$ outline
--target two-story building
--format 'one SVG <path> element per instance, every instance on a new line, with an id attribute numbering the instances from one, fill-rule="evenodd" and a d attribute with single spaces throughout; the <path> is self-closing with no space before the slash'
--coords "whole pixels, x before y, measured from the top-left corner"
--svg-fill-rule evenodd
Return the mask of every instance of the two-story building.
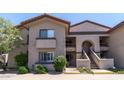
<path id="1" fill-rule="evenodd" d="M 111 50 L 109 46 L 109 39 L 111 34 L 108 32 L 112 29 L 110 27 L 99 24 L 88 20 L 72 25 L 69 24 L 71 23 L 67 21 L 47 14 L 43 14 L 43 15 L 38 16 L 27 20 L 22 22 L 17 26 L 21 31 L 22 36 L 24 40 L 23 39 L 24 46 L 17 48 L 10 53 L 8 65 L 10 67 L 15 67 L 14 56 L 21 52 L 29 53 L 28 54 L 28 64 L 29 68 L 33 68 L 35 64 L 42 64 L 48 68 L 49 70 L 53 70 L 53 57 L 58 56 L 62 55 L 66 57 L 69 64 L 68 63 L 67 67 L 86 67 L 91 68 L 104 69 L 113 68 L 114 66 L 114 56 L 111 56 L 111 53 L 109 53 L 109 50 Z"/>

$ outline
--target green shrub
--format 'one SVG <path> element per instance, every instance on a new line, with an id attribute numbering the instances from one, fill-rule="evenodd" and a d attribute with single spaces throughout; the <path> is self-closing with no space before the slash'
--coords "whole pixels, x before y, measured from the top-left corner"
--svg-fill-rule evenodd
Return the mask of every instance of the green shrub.
<path id="1" fill-rule="evenodd" d="M 20 74 L 24 74 L 28 73 L 28 69 L 26 67 L 22 66 L 21 65 L 18 69 L 18 73 Z"/>
<path id="2" fill-rule="evenodd" d="M 78 67 L 80 68 L 76 68 L 80 71 L 78 72 L 85 73 L 93 74 L 93 71 L 92 73 L 91 69 L 84 67 Z"/>
<path id="3" fill-rule="evenodd" d="M 27 61 L 28 57 L 27 54 L 23 53 L 19 53 L 21 54 L 15 56 L 15 61 L 17 65 L 17 67 L 23 66 L 27 66 Z"/>
<path id="4" fill-rule="evenodd" d="M 124 69 L 120 69 L 114 68 L 115 69 L 111 68 L 109 70 L 115 73 L 120 74 L 124 74 Z"/>
<path id="5" fill-rule="evenodd" d="M 55 71 L 59 72 L 63 72 L 64 69 L 67 63 L 67 61 L 65 57 L 63 56 L 57 56 L 59 57 L 55 57 L 54 60 L 54 65 Z"/>
<path id="6" fill-rule="evenodd" d="M 124 70 L 122 70 L 120 71 L 116 72 L 119 74 L 124 74 Z"/>
<path id="7" fill-rule="evenodd" d="M 36 74 L 44 74 L 48 72 L 47 68 L 42 65 L 40 65 L 40 64 L 36 66 L 35 69 Z"/>

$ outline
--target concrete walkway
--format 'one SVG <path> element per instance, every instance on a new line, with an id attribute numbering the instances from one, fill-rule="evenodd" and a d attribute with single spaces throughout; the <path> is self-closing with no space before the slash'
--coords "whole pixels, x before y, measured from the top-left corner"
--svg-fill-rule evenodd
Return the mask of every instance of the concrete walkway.
<path id="1" fill-rule="evenodd" d="M 97 69 L 92 69 L 92 72 L 95 74 L 115 74 L 113 72 L 109 70 Z"/>
<path id="2" fill-rule="evenodd" d="M 92 72 L 95 74 L 114 74 L 112 71 L 100 69 L 92 69 Z M 66 68 L 64 73 L 67 74 L 80 74 L 80 72 L 76 69 L 78 68 L 68 67 L 70 68 Z"/>
<path id="3" fill-rule="evenodd" d="M 73 68 L 70 67 L 68 68 L 66 68 L 64 73 L 67 74 L 80 74 L 80 72 L 76 69 L 78 68 L 75 68 L 71 67 Z"/>

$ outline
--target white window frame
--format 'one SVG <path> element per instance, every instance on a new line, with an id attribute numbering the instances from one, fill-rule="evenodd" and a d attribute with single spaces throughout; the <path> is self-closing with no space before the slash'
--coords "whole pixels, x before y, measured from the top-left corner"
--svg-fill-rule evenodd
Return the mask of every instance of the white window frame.
<path id="1" fill-rule="evenodd" d="M 42 63 L 49 63 L 53 62 L 53 60 L 54 56 L 54 52 L 39 52 L 39 61 Z M 53 54 L 49 56 L 53 56 L 53 57 L 50 57 L 50 60 L 46 60 L 42 60 L 42 56 L 43 58 L 44 59 L 44 55 L 46 53 L 49 54 Z M 43 54 L 43 55 L 42 55 L 42 54 Z"/>
<path id="2" fill-rule="evenodd" d="M 47 36 L 49 31 L 53 31 L 53 37 L 48 37 L 50 36 L 45 37 L 45 38 L 55 38 L 55 30 L 53 29 L 40 29 L 39 32 L 39 38 L 44 38 L 44 37 L 40 37 L 42 36 L 41 33 L 42 35 L 42 31 L 46 31 L 47 32 Z"/>

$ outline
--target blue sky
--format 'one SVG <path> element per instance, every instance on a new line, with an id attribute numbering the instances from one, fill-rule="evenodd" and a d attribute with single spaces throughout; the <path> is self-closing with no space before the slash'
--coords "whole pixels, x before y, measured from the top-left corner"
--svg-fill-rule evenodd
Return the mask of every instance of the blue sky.
<path id="1" fill-rule="evenodd" d="M 112 27 L 119 23 L 120 22 L 124 20 L 124 13 L 53 13 L 49 14 L 63 19 L 71 22 L 71 24 L 74 24 L 85 20 L 89 20 L 97 22 L 102 24 L 105 25 Z M 42 14 L 38 13 L 0 13 L 0 16 L 5 18 L 6 19 L 10 20 L 14 25 L 19 24 L 20 22 L 25 20 Z"/>

